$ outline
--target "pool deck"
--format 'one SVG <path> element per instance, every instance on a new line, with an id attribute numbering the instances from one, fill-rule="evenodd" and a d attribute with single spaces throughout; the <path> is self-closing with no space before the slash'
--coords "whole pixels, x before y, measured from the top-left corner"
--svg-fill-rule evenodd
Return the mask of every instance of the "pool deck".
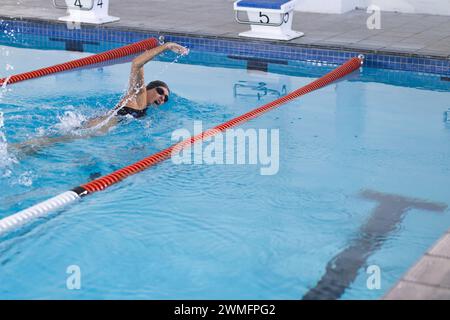
<path id="1" fill-rule="evenodd" d="M 381 12 L 381 30 L 368 30 L 366 22 L 370 15 L 364 10 L 355 10 L 341 15 L 296 12 L 292 29 L 304 32 L 306 36 L 287 42 L 293 46 L 360 50 L 364 52 L 384 53 L 402 55 L 432 57 L 442 59 L 450 59 L 450 16 L 437 16 L 421 14 L 407 14 L 388 12 Z M 129 29 L 172 33 L 196 36 L 205 36 L 235 39 L 239 38 L 238 33 L 248 30 L 248 26 L 237 24 L 234 19 L 233 0 L 198 0 L 194 1 L 176 0 L 160 0 L 146 1 L 138 0 L 116 1 L 111 1 L 110 15 L 121 17 L 121 21 L 104 25 L 105 28 Z M 384 297 L 384 299 L 450 299 L 450 229 L 402 278 Z M 54 8 L 51 0 L 1 0 L 0 9 L 0 17 L 52 21 L 66 14 L 64 10 Z M 57 0 L 63 4 L 63 0 Z"/>
<path id="2" fill-rule="evenodd" d="M 381 12 L 381 29 L 369 30 L 365 24 L 370 15 L 364 10 L 355 10 L 344 14 L 326 14 L 295 12 L 293 24 L 293 29 L 304 32 L 306 36 L 287 42 L 292 45 L 321 47 L 339 49 L 359 49 L 365 52 L 376 52 L 434 57 L 450 59 L 450 16 L 443 16 L 419 14 L 407 14 L 388 12 Z M 203 35 L 228 38 L 239 38 L 238 33 L 250 29 L 245 25 L 240 25 L 234 21 L 233 0 L 197 0 L 193 1 L 177 0 L 156 0 L 148 1 L 136 0 L 118 1 L 112 0 L 110 6 L 110 15 L 121 17 L 120 21 L 104 25 L 108 28 L 136 29 L 160 32 L 160 31 L 193 35 Z M 0 9 L 0 16 L 29 19 L 55 20 L 59 17 L 66 15 L 65 10 L 53 8 L 52 0 L 1 0 Z M 60 5 L 65 0 L 57 0 Z"/>
<path id="3" fill-rule="evenodd" d="M 450 300 L 450 229 L 444 235 L 402 278 L 383 298 L 389 300 Z"/>

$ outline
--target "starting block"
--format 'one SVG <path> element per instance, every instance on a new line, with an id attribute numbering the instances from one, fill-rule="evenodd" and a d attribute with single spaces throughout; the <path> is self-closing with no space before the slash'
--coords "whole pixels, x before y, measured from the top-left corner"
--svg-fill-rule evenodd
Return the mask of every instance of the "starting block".
<path id="1" fill-rule="evenodd" d="M 62 9 L 67 9 L 68 16 L 61 17 L 57 20 L 70 22 L 81 23 L 101 24 L 118 21 L 120 20 L 120 18 L 111 16 L 110 17 L 108 13 L 109 9 L 109 0 L 64 0 L 65 4 L 58 4 L 57 0 L 53 0 L 53 4 L 55 8 Z"/>
<path id="2" fill-rule="evenodd" d="M 249 24 L 252 30 L 240 33 L 239 36 L 256 38 L 260 38 L 278 40 L 290 40 L 304 35 L 304 33 L 295 31 L 292 30 L 292 24 L 294 11 L 296 0 L 239 0 L 234 2 L 235 17 L 237 22 L 241 24 Z M 244 11 L 248 14 L 248 20 L 241 20 L 240 13 Z"/>

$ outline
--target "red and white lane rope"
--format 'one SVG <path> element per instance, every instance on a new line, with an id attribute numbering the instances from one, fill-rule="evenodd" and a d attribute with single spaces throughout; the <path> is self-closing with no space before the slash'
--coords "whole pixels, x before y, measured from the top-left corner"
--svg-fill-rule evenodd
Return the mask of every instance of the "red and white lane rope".
<path id="1" fill-rule="evenodd" d="M 154 38 L 150 38 L 132 44 L 107 51 L 101 53 L 56 65 L 47 67 L 32 71 L 10 76 L 9 77 L 0 79 L 0 85 L 1 87 L 4 83 L 11 84 L 26 80 L 40 77 L 77 68 L 83 67 L 108 61 L 139 53 L 153 48 L 158 46 L 158 40 Z"/>
<path id="2" fill-rule="evenodd" d="M 351 59 L 322 77 L 294 91 L 289 94 L 269 103 L 228 121 L 204 132 L 173 145 L 140 161 L 80 186 L 59 195 L 41 203 L 0 220 L 0 235 L 38 217 L 43 216 L 54 210 L 62 208 L 67 205 L 76 201 L 82 197 L 105 189 L 114 184 L 128 177 L 146 169 L 171 157 L 171 155 L 191 146 L 196 143 L 213 136 L 220 132 L 257 117 L 294 99 L 325 86 L 345 76 L 358 69 L 363 64 L 363 56 L 359 56 Z"/>

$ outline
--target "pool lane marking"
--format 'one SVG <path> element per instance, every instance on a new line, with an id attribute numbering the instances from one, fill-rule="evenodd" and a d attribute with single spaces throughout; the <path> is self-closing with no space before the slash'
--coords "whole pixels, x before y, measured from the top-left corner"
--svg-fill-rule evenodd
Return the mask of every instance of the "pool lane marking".
<path id="1" fill-rule="evenodd" d="M 103 190 L 116 183 L 128 177 L 144 170 L 171 157 L 171 155 L 207 138 L 211 137 L 221 132 L 257 117 L 296 98 L 321 88 L 359 69 L 363 63 L 364 58 L 361 54 L 360 56 L 350 59 L 342 65 L 331 71 L 320 78 L 282 97 L 219 125 L 171 146 L 142 160 L 114 172 L 72 189 L 69 193 L 64 193 L 11 216 L 0 220 L 0 235 L 13 229 L 17 225 L 9 218 L 21 214 L 19 217 L 28 217 L 25 221 L 30 221 L 35 216 L 42 216 L 47 213 L 56 209 L 60 209 L 66 205 L 75 201 L 74 194 L 78 198 Z M 60 198 L 63 194 L 65 198 Z M 67 197 L 71 195 L 70 199 Z"/>
<path id="2" fill-rule="evenodd" d="M 121 58 L 139 53 L 153 48 L 158 46 L 158 40 L 154 38 L 149 38 L 135 43 L 110 50 L 101 53 L 78 59 L 55 65 L 23 73 L 10 76 L 9 77 L 0 79 L 0 86 L 8 84 L 8 85 L 19 82 L 40 77 L 73 69 L 83 67 Z"/>

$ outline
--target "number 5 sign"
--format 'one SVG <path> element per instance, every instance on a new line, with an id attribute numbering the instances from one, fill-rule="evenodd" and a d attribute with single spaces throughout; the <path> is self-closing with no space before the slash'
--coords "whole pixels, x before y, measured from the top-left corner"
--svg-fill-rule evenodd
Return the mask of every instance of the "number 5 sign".
<path id="1" fill-rule="evenodd" d="M 239 36 L 257 38 L 261 38 L 279 40 L 290 40 L 305 35 L 301 32 L 293 31 L 292 28 L 293 17 L 296 0 L 283 0 L 262 2 L 254 0 L 237 0 L 234 4 L 235 18 L 238 23 L 250 25 L 251 30 L 249 31 L 239 33 Z M 247 15 L 248 19 L 246 20 L 242 18 L 244 11 Z"/>

